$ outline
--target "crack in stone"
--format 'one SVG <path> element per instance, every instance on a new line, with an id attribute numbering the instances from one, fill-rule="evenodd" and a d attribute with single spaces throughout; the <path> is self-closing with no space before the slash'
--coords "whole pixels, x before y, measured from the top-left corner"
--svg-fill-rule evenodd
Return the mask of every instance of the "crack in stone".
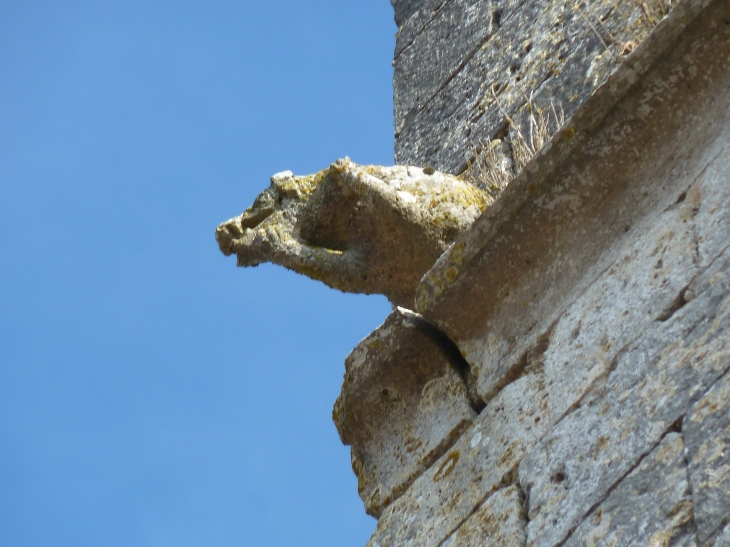
<path id="1" fill-rule="evenodd" d="M 644 460 L 664 439 L 670 433 L 681 433 L 681 423 L 684 421 L 685 413 L 677 418 L 664 432 L 655 444 L 650 447 L 645 453 L 643 453 L 631 468 L 607 489 L 605 495 L 585 512 L 581 518 L 575 525 L 571 527 L 565 538 L 553 547 L 562 547 L 567 542 L 578 527 L 585 521 L 587 517 L 603 503 L 607 500 L 610 495 L 622 482 L 628 475 L 641 465 Z M 691 403 L 690 408 L 698 401 L 704 397 L 720 379 L 730 372 L 730 363 L 725 370 L 719 375 L 717 380 L 704 391 Z M 721 531 L 726 522 L 717 527 Z M 694 512 L 692 521 L 694 525 Z M 687 484 L 691 485 L 689 479 Z M 678 432 L 678 423 L 680 424 Z M 730 522 L 730 516 L 727 521 Z M 689 466 L 687 468 L 689 473 Z"/>
<path id="2" fill-rule="evenodd" d="M 730 514 L 724 518 L 708 536 L 703 545 L 709 546 L 714 545 L 715 540 L 723 533 L 724 529 L 730 522 Z M 728 366 L 722 374 L 703 392 L 699 395 L 695 403 L 702 400 L 714 388 L 716 384 L 723 380 L 726 375 L 730 374 L 730 366 Z M 689 476 L 689 454 L 685 448 L 685 460 L 687 465 L 688 479 L 688 487 L 694 508 L 694 493 L 692 490 L 692 482 Z M 694 517 L 694 512 L 693 510 L 692 519 L 693 530 L 696 536 L 698 535 L 698 531 Z M 713 261 L 717 259 L 723 253 L 719 253 L 717 257 Z M 688 413 L 690 412 L 694 406 L 693 404 Z M 723 250 L 727 250 L 730 245 Z M 684 420 L 685 416 L 681 418 Z"/>
<path id="3" fill-rule="evenodd" d="M 507 488 L 515 486 L 518 490 L 523 503 L 521 515 L 524 521 L 523 526 L 524 536 L 526 546 L 527 529 L 527 525 L 529 521 L 527 514 L 527 505 L 525 492 L 519 483 L 516 477 L 517 466 L 514 470 L 515 476 L 514 481 L 490 492 L 479 501 L 475 505 L 472 511 L 465 515 L 462 521 L 449 532 L 442 541 L 438 543 L 435 547 L 443 547 L 475 514 L 479 512 L 484 505 L 491 498 Z"/>
<path id="4" fill-rule="evenodd" d="M 419 316 L 410 320 L 417 322 L 419 327 L 426 337 L 435 343 L 446 355 L 449 361 L 449 365 L 455 370 L 465 386 L 470 404 L 477 414 L 481 413 L 486 405 L 485 403 L 472 387 L 473 383 L 471 368 L 458 347 L 444 332 L 434 325 Z"/>
<path id="5" fill-rule="evenodd" d="M 689 470 L 690 470 L 689 457 L 684 440 L 684 436 L 682 432 L 683 423 L 686 415 L 678 419 L 681 423 L 679 433 L 682 434 L 682 440 L 685 447 L 684 452 L 684 460 L 687 478 L 687 488 L 692 505 L 692 512 L 690 521 L 686 527 L 690 528 L 696 539 L 698 536 L 698 531 L 695 519 L 694 512 L 695 503 L 694 500 L 694 493 L 692 489 L 692 483 Z"/>
<path id="6" fill-rule="evenodd" d="M 508 386 L 526 375 L 543 369 L 544 364 L 543 357 L 550 345 L 550 339 L 561 316 L 552 322 L 542 335 L 539 336 L 533 345 L 523 352 L 519 359 L 504 376 L 501 382 L 496 385 L 494 389 L 496 395 Z"/>
<path id="7" fill-rule="evenodd" d="M 607 501 L 609 497 L 622 483 L 628 476 L 640 466 L 648 455 L 659 446 L 666 436 L 671 433 L 676 433 L 673 423 L 661 436 L 656 443 L 651 446 L 645 453 L 641 454 L 637 461 L 619 478 L 607 489 L 603 497 L 590 507 L 583 515 L 569 530 L 565 537 L 553 547 L 563 547 L 580 525 L 602 504 Z"/>

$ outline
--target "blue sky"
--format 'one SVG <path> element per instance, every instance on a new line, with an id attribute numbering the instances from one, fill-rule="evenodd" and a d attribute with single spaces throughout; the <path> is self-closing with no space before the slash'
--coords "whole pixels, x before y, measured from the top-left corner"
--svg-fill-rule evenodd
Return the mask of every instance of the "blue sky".
<path id="1" fill-rule="evenodd" d="M 243 211 L 277 171 L 316 172 L 346 154 L 359 163 L 392 164 L 392 56 L 395 28 L 388 0 L 158 1 L 0 1 L 0 527 L 0 544 L 10 547 L 109 546 L 364 546 L 375 526 L 358 497 L 347 448 L 341 446 L 330 413 L 340 387 L 346 354 L 387 316 L 391 307 L 384 298 L 346 295 L 272 265 L 243 270 L 219 253 L 213 234 L 217 224 Z"/>

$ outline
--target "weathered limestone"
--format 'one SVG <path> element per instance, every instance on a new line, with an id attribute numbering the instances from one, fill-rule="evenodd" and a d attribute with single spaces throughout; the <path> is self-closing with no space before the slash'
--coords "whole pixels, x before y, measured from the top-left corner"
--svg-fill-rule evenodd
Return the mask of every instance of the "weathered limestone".
<path id="1" fill-rule="evenodd" d="M 341 394 L 335 405 L 333 417 L 343 443 L 351 446 L 353 467 L 358 479 L 358 489 L 368 513 L 376 517 L 451 445 L 476 416 L 467 395 L 466 387 L 460 375 L 466 367 L 458 351 L 445 336 L 412 312 L 399 308 L 388 317 L 384 324 L 361 342 L 345 360 L 346 370 Z"/>
<path id="2" fill-rule="evenodd" d="M 597 508 L 591 512 L 566 542 L 564 547 L 601 546 L 676 546 L 697 547 L 693 525 L 693 506 L 687 476 L 687 468 L 684 456 L 684 446 L 681 434 L 669 433 L 653 451 L 644 458 L 641 462 Z"/>
<path id="3" fill-rule="evenodd" d="M 535 0 L 452 0 L 420 26 L 416 36 L 399 32 L 394 64 L 396 163 L 434 166 L 444 171 L 458 174 L 466 169 L 468 161 L 483 142 L 518 130 L 527 133 L 526 118 L 535 106 L 546 112 L 553 107 L 569 116 L 621 65 L 661 19 L 672 4 L 668 2 L 613 2 L 606 0 L 579 3 L 556 0 L 547 3 Z M 459 40 L 443 38 L 441 32 L 461 20 Z M 683 14 L 688 23 L 696 10 Z M 661 53 L 660 44 L 653 44 L 652 51 Z M 408 28 L 408 20 L 401 28 Z"/>
<path id="4" fill-rule="evenodd" d="M 241 215 L 221 224 L 216 231 L 216 238 L 224 255 L 236 254 L 238 266 L 255 266 L 263 262 L 273 262 L 323 282 L 332 287 L 347 292 L 384 294 L 395 304 L 411 307 L 416 286 L 425 272 L 448 246 L 493 201 L 489 195 L 454 177 L 428 169 L 399 166 L 394 167 L 358 166 L 346 158 L 333 163 L 331 167 L 313 175 L 298 177 L 288 171 L 272 176 L 270 187 L 259 195 L 252 206 Z"/>
<path id="5" fill-rule="evenodd" d="M 720 535 L 718 536 L 713 544 L 712 543 L 713 547 L 730 547 L 730 524 L 724 528 L 724 529 Z"/>
<path id="6" fill-rule="evenodd" d="M 525 499 L 518 486 L 510 486 L 496 492 L 444 543 L 442 547 L 499 547 L 508 546 L 513 547 L 524 546 L 526 542 L 526 516 L 523 506 Z"/>
<path id="7" fill-rule="evenodd" d="M 470 391 L 487 405 L 471 426 L 383 512 L 369 546 L 445 546 L 495 544 L 551 547 L 581 545 L 723 545 L 730 536 L 730 475 L 727 457 L 730 363 L 730 53 L 730 1 L 697 1 L 680 3 L 577 110 L 564 127 L 469 230 L 463 233 L 425 276 L 417 291 L 416 307 L 454 341 L 468 360 Z M 440 5 L 402 55 L 455 4 Z M 418 20 L 412 13 L 400 29 Z"/>
<path id="8" fill-rule="evenodd" d="M 415 41 L 407 46 L 397 46 L 394 58 L 394 114 L 396 120 L 405 119 L 409 113 L 422 108 L 459 69 L 466 58 L 470 57 L 492 33 L 492 2 L 468 2 L 452 0 L 444 3 L 443 7 L 428 24 L 421 28 L 416 36 L 406 36 L 407 32 L 417 23 L 417 19 L 406 23 L 399 31 L 397 41 L 399 45 L 410 37 Z M 457 41 L 452 38 L 456 35 L 460 36 Z"/>
<path id="9" fill-rule="evenodd" d="M 480 396 L 487 400 L 520 368 L 523 354 L 542 340 L 577 297 L 595 282 L 663 214 L 681 226 L 692 207 L 671 214 L 670 209 L 686 194 L 694 181 L 721 159 L 730 119 L 730 72 L 727 59 L 714 53 L 730 49 L 729 26 L 713 23 L 724 16 L 725 3 L 721 2 L 702 16 L 704 22 L 685 32 L 671 50 L 650 68 L 645 64 L 656 61 L 655 55 L 643 47 L 669 36 L 676 40 L 676 25 L 685 29 L 685 20 L 672 12 L 656 30 L 658 38 L 649 38 L 587 102 L 468 232 L 461 236 L 424 277 L 417 294 L 417 310 L 446 333 L 462 349 L 476 379 Z M 646 263 L 643 275 L 667 281 L 672 290 L 664 293 L 661 284 L 641 296 L 651 302 L 657 294 L 674 299 L 691 272 L 673 260 L 687 264 L 692 254 L 686 247 L 691 234 L 671 236 L 682 253 L 671 252 L 671 261 L 654 272 Z M 618 296 L 629 287 L 621 285 L 644 267 L 639 265 L 605 280 Z M 666 310 L 666 302 L 652 312 L 655 317 Z M 657 231 L 656 250 L 662 252 L 661 237 Z M 607 315 L 616 317 L 620 305 Z M 630 95 L 625 91 L 633 81 Z"/>
<path id="10" fill-rule="evenodd" d="M 438 1 L 443 4 L 445 0 L 391 0 L 391 4 L 394 9 L 394 18 L 396 23 L 399 27 L 412 15 L 424 11 L 429 4 L 433 4 L 434 1 Z"/>
<path id="11" fill-rule="evenodd" d="M 652 219 L 651 223 L 637 226 L 634 231 L 635 241 L 626 241 L 626 248 L 621 250 L 613 264 L 573 303 L 558 321 L 552 332 L 549 345 L 544 354 L 545 371 L 550 394 L 552 420 L 557 421 L 579 400 L 596 380 L 608 374 L 618 353 L 658 321 L 666 320 L 684 300 L 687 287 L 697 273 L 697 249 L 694 231 L 694 217 L 698 203 L 685 199 Z M 625 299 L 627 293 L 632 295 L 630 304 Z"/>
<path id="12" fill-rule="evenodd" d="M 543 374 L 538 369 L 507 386 L 488 405 L 473 424 L 450 449 L 413 483 L 405 493 L 385 510 L 369 543 L 368 547 L 436 547 L 447 538 L 495 492 L 515 482 L 517 465 L 529 450 L 550 428 Z"/>
<path id="13" fill-rule="evenodd" d="M 663 435 L 671 429 L 713 383 L 730 369 L 730 279 L 724 271 L 713 285 L 679 310 L 667 322 L 658 322 L 644 333 L 640 339 L 618 355 L 613 369 L 603 383 L 597 383 L 578 409 L 566 416 L 520 464 L 520 482 L 530 498 L 528 540 L 536 547 L 557 545 L 584 519 L 586 510 L 601 501 L 607 494 L 641 458 L 656 446 Z"/>
<path id="14" fill-rule="evenodd" d="M 723 526 L 730 522 L 730 373 L 716 384 L 709 391 L 692 409 L 691 413 L 683 421 L 683 431 L 687 448 L 698 538 L 703 545 L 712 537 L 721 535 Z"/>
<path id="15" fill-rule="evenodd" d="M 449 5 L 450 0 L 411 0 L 409 9 L 413 13 L 409 13 L 398 23 L 396 7 L 396 23 L 398 26 L 398 33 L 396 34 L 395 47 L 393 54 L 393 59 L 397 59 L 401 52 L 408 47 L 425 28 L 433 22 L 433 21 L 445 7 Z M 414 4 L 418 7 L 413 9 Z M 395 66 L 395 60 L 392 65 Z"/>
<path id="16" fill-rule="evenodd" d="M 698 179 L 695 185 L 693 199 L 699 200 L 700 204 L 695 221 L 695 228 L 698 247 L 699 268 L 708 268 L 718 255 L 730 245 L 730 195 L 730 188 L 728 184 L 728 172 L 730 172 L 730 136 L 726 133 L 725 138 L 708 150 L 707 155 L 713 158 L 712 162 Z"/>

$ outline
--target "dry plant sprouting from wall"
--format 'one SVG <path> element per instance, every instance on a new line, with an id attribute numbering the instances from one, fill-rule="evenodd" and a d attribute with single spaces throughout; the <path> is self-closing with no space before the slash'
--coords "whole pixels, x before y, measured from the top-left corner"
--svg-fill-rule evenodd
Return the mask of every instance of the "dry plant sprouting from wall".
<path id="1" fill-rule="evenodd" d="M 531 93 L 522 108 L 527 111 L 527 116 L 515 115 L 525 119 L 522 124 L 515 123 L 502 106 L 492 85 L 491 90 L 494 101 L 505 118 L 509 130 L 506 136 L 476 143 L 472 148 L 472 158 L 466 170 L 461 174 L 461 178 L 485 190 L 495 198 L 560 128 L 564 123 L 564 113 L 562 108 L 557 108 L 552 103 L 548 109 L 540 109 L 533 102 Z M 606 53 L 614 63 L 606 62 L 598 74 L 597 81 L 604 81 L 605 72 L 633 51 L 642 40 L 666 17 L 678 0 L 627 0 L 638 9 L 638 23 L 628 35 L 615 37 L 601 19 L 582 11 L 590 12 L 588 2 L 581 0 L 573 9 L 577 11 L 579 16 L 600 41 Z M 615 4 L 625 0 L 615 0 Z"/>
<path id="2" fill-rule="evenodd" d="M 641 13 L 641 19 L 648 29 L 652 29 L 658 25 L 661 21 L 671 10 L 676 0 L 633 0 L 634 4 L 638 7 Z"/>
<path id="3" fill-rule="evenodd" d="M 470 162 L 467 169 L 460 177 L 465 180 L 488 192 L 495 198 L 502 191 L 514 176 L 514 170 L 511 150 L 508 142 L 499 138 L 485 141 L 472 148 L 473 158 Z"/>
<path id="4" fill-rule="evenodd" d="M 527 137 L 522 133 L 518 125 L 510 123 L 512 149 L 515 168 L 515 174 L 519 173 L 536 154 L 564 124 L 564 112 L 562 108 L 556 109 L 552 102 L 547 112 L 534 105 L 530 96 L 525 107 L 529 113 L 527 121 Z"/>
<path id="5" fill-rule="evenodd" d="M 497 138 L 483 142 L 473 148 L 473 158 L 466 171 L 462 174 L 462 178 L 485 190 L 495 198 L 507 185 L 527 164 L 532 158 L 564 124 L 564 113 L 562 107 L 556 109 L 552 103 L 547 110 L 537 107 L 530 96 L 523 108 L 527 111 L 524 130 L 499 106 L 507 121 L 509 128 L 509 137 L 503 139 Z M 495 101 L 499 104 L 495 94 Z"/>
<path id="6" fill-rule="evenodd" d="M 624 44 L 632 43 L 636 46 L 638 42 L 643 41 L 647 34 L 662 21 L 663 18 L 667 16 L 678 0 L 629 0 L 639 11 L 638 18 L 641 29 L 633 39 L 622 43 Z M 617 54 L 608 46 L 617 42 L 615 38 L 604 23 L 602 19 L 582 13 L 589 10 L 587 3 L 581 2 L 573 8 L 590 28 L 592 32 L 596 35 L 603 46 L 614 58 Z M 598 27 L 601 27 L 603 32 L 599 32 Z M 618 49 L 625 49 L 623 45 Z M 616 0 L 614 4 L 622 0 Z M 613 10 L 612 6 L 609 11 Z M 626 54 L 620 51 L 621 54 Z"/>

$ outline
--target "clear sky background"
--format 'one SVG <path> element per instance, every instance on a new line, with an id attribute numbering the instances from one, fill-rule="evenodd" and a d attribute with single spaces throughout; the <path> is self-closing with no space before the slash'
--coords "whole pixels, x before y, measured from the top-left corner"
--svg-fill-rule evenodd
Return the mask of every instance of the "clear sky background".
<path id="1" fill-rule="evenodd" d="M 276 171 L 315 172 L 347 154 L 357 163 L 392 164 L 392 56 L 395 28 L 389 0 L 177 0 L 0 1 L 0 545 L 9 547 L 364 546 L 376 523 L 363 512 L 347 449 L 340 444 L 330 411 L 340 389 L 346 353 L 387 317 L 390 307 L 384 297 L 348 296 L 273 265 L 241 270 L 219 252 L 213 235 L 217 224 L 244 211 Z"/>

